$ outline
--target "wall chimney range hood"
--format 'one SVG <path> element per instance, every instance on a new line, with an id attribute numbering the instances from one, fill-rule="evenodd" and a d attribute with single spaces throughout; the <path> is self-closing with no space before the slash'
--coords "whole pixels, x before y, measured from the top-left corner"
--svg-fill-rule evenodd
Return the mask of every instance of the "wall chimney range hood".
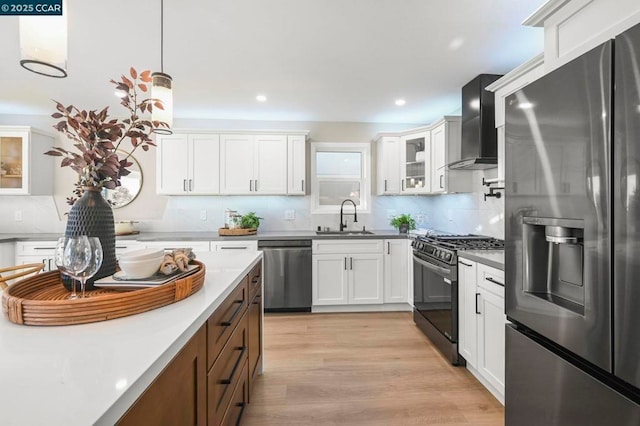
<path id="1" fill-rule="evenodd" d="M 492 168 L 497 167 L 497 132 L 495 126 L 495 116 L 494 93 L 485 90 L 486 87 L 501 77 L 503 75 L 487 74 L 480 74 L 462 88 L 462 125 L 461 148 L 461 160 L 448 165 L 450 169 L 465 169 L 472 170 Z"/>

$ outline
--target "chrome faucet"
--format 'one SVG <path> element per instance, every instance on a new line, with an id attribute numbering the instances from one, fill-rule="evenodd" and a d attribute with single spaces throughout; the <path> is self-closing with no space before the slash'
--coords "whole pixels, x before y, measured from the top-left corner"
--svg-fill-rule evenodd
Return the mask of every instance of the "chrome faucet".
<path id="1" fill-rule="evenodd" d="M 354 214 L 353 212 L 354 219 L 354 223 L 357 222 L 357 214 L 356 207 L 357 209 L 355 202 L 350 199 L 347 199 L 342 202 L 340 210 L 340 224 L 339 228 L 340 232 L 344 231 L 345 227 L 346 229 L 346 224 L 343 219 L 344 214 L 343 211 L 343 207 L 346 202 L 349 202 L 353 204 L 354 208 Z M 346 213 L 349 214 L 351 213 Z"/>

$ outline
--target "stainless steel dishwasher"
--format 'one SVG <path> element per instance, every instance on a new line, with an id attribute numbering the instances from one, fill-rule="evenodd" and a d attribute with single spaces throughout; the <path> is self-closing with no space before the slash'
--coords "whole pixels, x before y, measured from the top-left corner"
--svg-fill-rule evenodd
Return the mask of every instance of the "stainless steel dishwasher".
<path id="1" fill-rule="evenodd" d="M 310 312 L 312 300 L 312 257 L 311 240 L 263 240 L 258 242 L 258 249 L 263 251 L 264 261 L 264 311 L 269 312 Z"/>

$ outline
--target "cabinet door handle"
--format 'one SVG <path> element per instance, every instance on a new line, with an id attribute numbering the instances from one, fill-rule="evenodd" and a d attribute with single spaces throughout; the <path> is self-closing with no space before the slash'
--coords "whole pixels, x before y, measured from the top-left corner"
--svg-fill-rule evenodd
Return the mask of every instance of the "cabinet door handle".
<path id="1" fill-rule="evenodd" d="M 405 181 L 403 178 L 402 183 L 402 191 L 405 191 Z"/>
<path id="2" fill-rule="evenodd" d="M 347 259 L 345 256 L 344 261 L 344 269 L 347 270 Z"/>
<path id="3" fill-rule="evenodd" d="M 258 181 L 256 178 L 254 185 L 254 189 L 257 193 L 258 189 Z"/>
<path id="4" fill-rule="evenodd" d="M 350 269 L 353 270 L 353 259 L 354 258 L 350 257 Z"/>
<path id="5" fill-rule="evenodd" d="M 238 304 L 238 308 L 237 308 L 229 319 L 228 321 L 223 321 L 219 324 L 224 327 L 228 327 L 232 325 L 237 315 L 239 314 L 243 307 L 244 299 L 237 299 L 239 300 L 234 300 L 234 304 Z"/>
<path id="6" fill-rule="evenodd" d="M 387 189 L 387 181 L 385 178 L 384 183 L 384 190 L 386 193 Z"/>
<path id="7" fill-rule="evenodd" d="M 485 277 L 485 280 L 498 285 L 503 286 L 504 286 L 504 283 L 502 283 L 490 277 Z"/>
<path id="8" fill-rule="evenodd" d="M 463 261 L 459 260 L 459 263 L 465 266 L 470 267 L 473 265 L 465 263 Z"/>
<path id="9" fill-rule="evenodd" d="M 252 303 L 257 305 L 261 304 L 261 300 L 260 302 L 261 297 L 260 295 L 256 295 L 254 298 L 254 301 Z"/>
<path id="10" fill-rule="evenodd" d="M 479 302 L 478 298 L 480 295 L 480 293 L 476 293 L 475 308 L 475 313 L 477 314 L 481 314 L 481 312 L 479 310 Z"/>
<path id="11" fill-rule="evenodd" d="M 438 177 L 440 178 L 439 181 L 440 188 L 442 189 L 444 188 L 443 185 L 443 179 L 444 175 L 442 174 Z"/>
<path id="12" fill-rule="evenodd" d="M 254 191 L 253 190 L 253 180 L 250 180 L 250 192 Z"/>
<path id="13" fill-rule="evenodd" d="M 303 178 L 301 181 L 301 191 L 303 192 L 305 191 L 304 180 Z"/>
<path id="14" fill-rule="evenodd" d="M 189 191 L 193 191 L 193 180 L 191 179 L 189 179 Z"/>
<path id="15" fill-rule="evenodd" d="M 246 346 L 238 346 L 233 349 L 241 351 L 228 379 L 221 379 L 219 384 L 223 384 L 227 385 L 231 384 L 236 374 L 243 358 L 244 353 L 246 349 Z"/>
<path id="16" fill-rule="evenodd" d="M 387 242 L 387 253 L 389 256 L 390 252 L 390 242 Z"/>
<path id="17" fill-rule="evenodd" d="M 187 179 L 183 179 L 183 191 L 186 192 L 187 192 Z"/>

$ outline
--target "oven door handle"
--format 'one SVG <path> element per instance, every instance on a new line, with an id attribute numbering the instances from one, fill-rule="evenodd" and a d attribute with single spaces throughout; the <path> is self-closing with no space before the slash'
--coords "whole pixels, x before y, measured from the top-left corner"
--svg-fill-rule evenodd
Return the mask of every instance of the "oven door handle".
<path id="1" fill-rule="evenodd" d="M 416 262 L 430 270 L 442 276 L 447 277 L 451 276 L 451 270 L 429 263 L 415 256 L 413 258 L 415 262 Z"/>

